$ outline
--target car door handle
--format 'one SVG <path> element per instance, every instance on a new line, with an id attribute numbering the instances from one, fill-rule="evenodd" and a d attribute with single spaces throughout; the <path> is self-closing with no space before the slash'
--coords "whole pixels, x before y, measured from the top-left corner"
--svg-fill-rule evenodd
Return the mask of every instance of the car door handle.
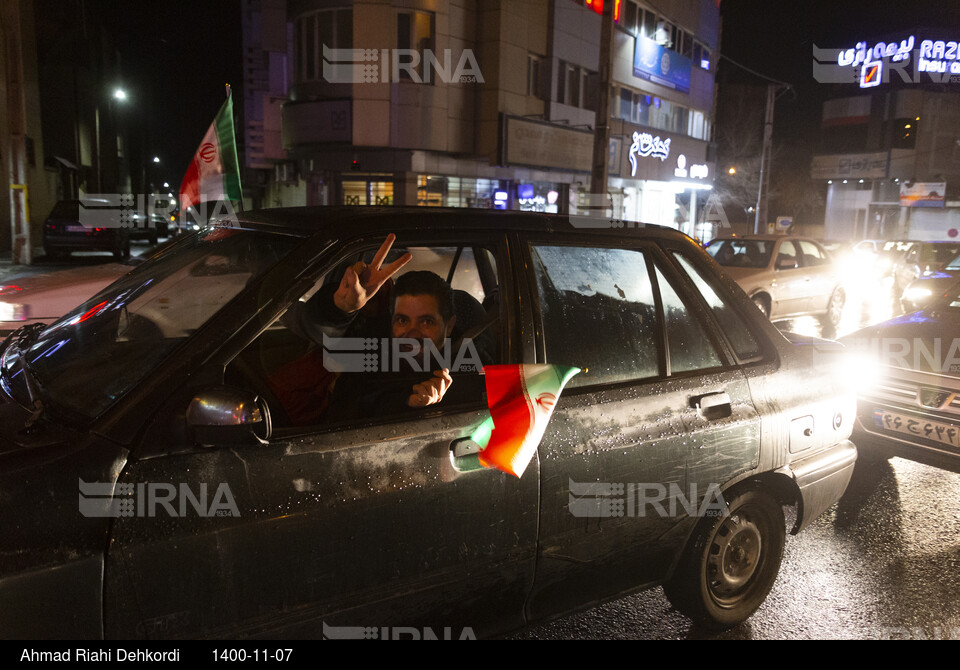
<path id="1" fill-rule="evenodd" d="M 732 412 L 732 406 L 729 394 L 722 390 L 721 392 L 711 393 L 701 396 L 697 402 L 697 407 L 698 413 L 705 419 L 710 420 L 714 420 L 731 416 Z"/>
<path id="2" fill-rule="evenodd" d="M 450 461 L 455 471 L 462 472 L 467 472 L 485 469 L 479 460 L 479 454 L 482 448 L 469 437 L 463 437 L 452 441 L 450 445 Z"/>

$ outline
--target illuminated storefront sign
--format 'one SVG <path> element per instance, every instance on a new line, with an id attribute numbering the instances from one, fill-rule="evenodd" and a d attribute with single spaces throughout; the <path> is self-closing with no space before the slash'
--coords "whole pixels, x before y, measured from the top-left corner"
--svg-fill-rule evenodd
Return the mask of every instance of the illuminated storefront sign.
<path id="1" fill-rule="evenodd" d="M 702 164 L 692 164 L 687 169 L 686 158 L 685 154 L 680 154 L 677 159 L 677 166 L 674 171 L 674 176 L 680 178 L 707 179 L 709 170 L 708 165 Z"/>
<path id="2" fill-rule="evenodd" d="M 910 62 L 918 41 L 916 36 L 912 35 L 898 42 L 879 42 L 872 47 L 866 42 L 858 42 L 855 47 L 839 51 L 837 62 L 841 67 L 860 68 L 859 84 L 861 88 L 877 86 L 884 80 L 884 62 L 903 65 Z M 916 51 L 915 73 L 960 75 L 960 41 L 919 40 L 919 47 Z"/>
<path id="3" fill-rule="evenodd" d="M 631 175 L 635 177 L 637 166 L 637 156 L 642 157 L 650 157 L 657 158 L 664 162 L 669 155 L 671 138 L 663 139 L 659 136 L 654 136 L 649 133 L 641 132 L 633 132 L 633 141 L 629 150 L 629 158 L 631 165 Z"/>

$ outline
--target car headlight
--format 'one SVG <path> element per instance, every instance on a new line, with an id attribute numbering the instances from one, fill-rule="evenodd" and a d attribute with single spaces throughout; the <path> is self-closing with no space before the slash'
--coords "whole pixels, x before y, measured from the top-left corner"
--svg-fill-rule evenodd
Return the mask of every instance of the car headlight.
<path id="1" fill-rule="evenodd" d="M 903 299 L 910 302 L 916 302 L 928 298 L 933 295 L 930 289 L 919 287 L 908 287 L 903 294 Z"/>
<path id="2" fill-rule="evenodd" d="M 23 304 L 15 303 L 0 302 L 0 321 L 23 321 L 28 318 L 27 314 L 28 312 L 27 305 Z"/>

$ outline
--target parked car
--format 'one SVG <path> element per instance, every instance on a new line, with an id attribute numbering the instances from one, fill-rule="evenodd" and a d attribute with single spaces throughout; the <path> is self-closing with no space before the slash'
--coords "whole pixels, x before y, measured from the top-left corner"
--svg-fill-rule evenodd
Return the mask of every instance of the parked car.
<path id="1" fill-rule="evenodd" d="M 789 531 L 798 533 L 841 497 L 853 471 L 855 394 L 832 364 L 839 344 L 784 338 L 694 241 L 670 228 L 579 229 L 564 215 L 423 208 L 305 208 L 243 213 L 238 221 L 187 234 L 52 325 L 21 328 L 0 351 L 0 633 L 15 638 L 333 637 L 398 627 L 440 637 L 489 636 L 660 583 L 675 606 L 701 625 L 724 629 L 746 620 L 764 601 L 780 568 L 786 529 L 783 506 L 796 507 Z M 407 252 L 413 265 L 442 272 L 458 297 L 450 337 L 461 344 L 483 341 L 481 364 L 566 364 L 580 368 L 560 397 L 536 396 L 554 412 L 522 476 L 480 466 L 473 436 L 489 415 L 484 381 L 473 366 L 449 366 L 461 399 L 418 408 L 361 407 L 353 396 L 339 397 L 353 413 L 332 410 L 350 374 L 372 388 L 391 379 L 390 347 L 375 338 L 317 340 L 306 334 L 316 296 L 334 295 L 343 279 L 370 282 L 373 270 Z M 354 318 L 389 319 L 391 280 Z M 336 366 L 351 346 L 360 372 Z M 390 232 L 398 240 L 386 258 L 377 251 Z"/>
<path id="2" fill-rule="evenodd" d="M 894 263 L 893 270 L 894 283 L 893 288 L 895 298 L 899 299 L 908 285 L 919 278 L 929 276 L 942 270 L 946 265 L 960 254 L 960 242 L 926 241 L 913 244 L 899 260 Z"/>
<path id="3" fill-rule="evenodd" d="M 160 250 L 170 242 L 166 242 L 149 248 L 122 262 L 76 266 L 44 273 L 12 278 L 0 284 L 0 337 L 4 337 L 23 326 L 39 323 L 49 324 L 55 321 L 82 302 L 90 298 Z"/>
<path id="4" fill-rule="evenodd" d="M 943 296 L 943 294 L 960 281 L 960 257 L 959 255 L 939 270 L 928 273 L 909 283 L 901 295 L 900 300 L 902 310 L 907 313 L 922 309 L 935 300 Z"/>
<path id="5" fill-rule="evenodd" d="M 57 203 L 45 221 L 43 229 L 43 242 L 44 250 L 48 258 L 55 259 L 63 257 L 74 251 L 110 251 L 119 261 L 130 256 L 130 229 L 119 224 L 119 209 L 106 202 L 100 202 L 92 200 L 65 200 Z"/>
<path id="6" fill-rule="evenodd" d="M 836 327 L 841 320 L 846 297 L 839 271 L 821 245 L 812 239 L 790 236 L 763 235 L 757 236 L 716 238 L 707 246 L 707 251 L 742 288 L 764 315 L 774 321 L 808 315 L 817 316 L 826 326 Z"/>
<path id="7" fill-rule="evenodd" d="M 960 322 L 960 286 L 955 284 L 947 293 L 917 312 L 901 316 L 850 335 L 843 340 L 851 349 L 861 352 L 863 362 L 859 374 L 864 380 L 858 399 L 858 416 L 853 438 L 863 456 L 869 460 L 897 456 L 960 473 L 960 356 L 955 345 Z"/>

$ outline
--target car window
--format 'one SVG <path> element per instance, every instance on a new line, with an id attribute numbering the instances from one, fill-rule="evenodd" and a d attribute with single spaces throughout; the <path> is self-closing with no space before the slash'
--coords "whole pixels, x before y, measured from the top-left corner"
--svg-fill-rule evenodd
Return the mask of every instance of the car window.
<path id="1" fill-rule="evenodd" d="M 96 417 L 132 388 L 175 348 L 208 322 L 230 301 L 277 264 L 296 247 L 298 240 L 287 236 L 237 229 L 213 228 L 189 238 L 137 268 L 48 327 L 31 347 L 28 355 L 36 358 L 32 366 L 40 383 L 53 403 L 91 418 Z M 14 360 L 7 356 L 6 365 L 12 365 Z"/>
<path id="2" fill-rule="evenodd" d="M 768 266 L 773 248 L 773 244 L 763 240 L 741 240 L 714 240 L 707 247 L 708 252 L 719 265 L 726 267 L 764 268 Z"/>
<path id="3" fill-rule="evenodd" d="M 793 266 L 789 265 L 798 261 L 797 251 L 793 242 L 789 240 L 785 240 L 780 243 L 778 250 L 776 263 L 779 268 L 782 264 L 786 264 L 787 269 Z"/>
<path id="4" fill-rule="evenodd" d="M 673 287 L 657 267 L 656 272 L 657 284 L 662 302 L 668 345 L 669 371 L 673 374 L 722 366 L 719 353 L 708 337 L 702 325 L 690 312 L 687 306 Z"/>
<path id="5" fill-rule="evenodd" d="M 346 269 L 360 258 L 371 260 L 376 250 L 375 246 L 323 272 L 316 282 L 277 320 L 240 353 L 226 369 L 227 381 L 254 390 L 268 401 L 274 428 L 322 427 L 368 420 L 422 416 L 422 410 L 407 405 L 413 386 L 432 378 L 436 370 L 448 367 L 454 380 L 440 404 L 428 407 L 432 412 L 456 406 L 484 404 L 485 383 L 480 373 L 484 365 L 500 362 L 500 304 L 497 285 L 488 282 L 495 277 L 495 254 L 491 249 L 439 246 L 393 247 L 385 264 L 410 251 L 412 258 L 355 316 L 346 316 L 334 307 L 332 297 Z M 452 276 L 451 301 L 455 319 L 447 336 L 416 354 L 407 347 L 408 340 L 420 339 L 420 333 L 403 341 L 392 339 L 396 285 L 404 276 L 423 272 L 442 284 Z"/>
<path id="6" fill-rule="evenodd" d="M 653 287 L 647 268 L 645 252 L 637 250 L 548 246 L 533 246 L 532 251 L 539 298 L 539 312 L 542 323 L 546 362 L 579 367 L 583 371 L 571 380 L 570 385 L 577 386 L 655 377 L 661 373 L 662 346 L 657 321 Z"/>
<path id="7" fill-rule="evenodd" d="M 803 264 L 808 267 L 822 265 L 828 262 L 824 254 L 818 246 L 811 241 L 801 239 L 798 243 L 803 256 Z"/>
<path id="8" fill-rule="evenodd" d="M 712 311 L 721 329 L 728 339 L 736 355 L 741 361 L 754 359 L 761 355 L 761 350 L 758 339 L 753 335 L 746 323 L 737 313 L 735 309 L 725 301 L 721 299 L 713 286 L 713 281 L 706 278 L 702 272 L 693 265 L 691 261 L 678 252 L 673 252 L 674 256 L 693 283 Z"/>
<path id="9" fill-rule="evenodd" d="M 925 245 L 922 252 L 921 263 L 925 265 L 934 264 L 942 264 L 947 262 L 956 257 L 960 250 L 960 245 L 946 244 L 934 244 L 930 245 Z"/>

